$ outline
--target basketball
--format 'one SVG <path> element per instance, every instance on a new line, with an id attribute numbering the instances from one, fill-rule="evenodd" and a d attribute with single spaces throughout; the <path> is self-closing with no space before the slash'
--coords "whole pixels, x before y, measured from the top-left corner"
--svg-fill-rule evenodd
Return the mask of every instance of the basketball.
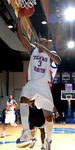
<path id="1" fill-rule="evenodd" d="M 25 6 L 24 8 L 20 8 L 20 13 L 23 15 L 21 16 L 30 17 L 33 15 L 34 11 L 34 5 L 31 9 L 29 6 L 26 10 Z"/>

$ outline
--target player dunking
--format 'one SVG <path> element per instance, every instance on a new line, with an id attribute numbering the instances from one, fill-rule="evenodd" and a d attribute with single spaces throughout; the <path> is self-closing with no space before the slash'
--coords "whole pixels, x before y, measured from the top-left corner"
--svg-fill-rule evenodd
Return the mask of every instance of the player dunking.
<path id="1" fill-rule="evenodd" d="M 46 144 L 45 139 L 45 130 L 44 129 L 45 125 L 45 121 L 44 116 L 42 112 L 42 109 L 38 109 L 32 105 L 31 109 L 30 107 L 29 115 L 29 119 L 30 117 L 29 121 L 31 134 L 35 136 L 37 130 L 35 129 L 38 128 L 39 128 L 41 133 L 41 139 L 42 145 L 41 150 L 45 150 L 45 142 Z M 58 68 L 58 64 L 57 66 L 51 59 L 50 70 L 50 72 L 51 78 L 49 83 L 51 88 L 53 81 L 53 80 L 56 74 Z M 55 106 L 53 104 L 53 111 L 55 115 L 54 118 L 58 118 L 59 116 L 59 114 Z M 36 141 L 37 141 L 35 137 L 34 137 L 32 141 L 29 146 L 31 148 L 34 146 Z M 54 51 L 52 51 L 52 53 L 57 53 Z M 33 104 L 35 102 L 34 100 Z M 31 100 L 30 103 L 32 102 Z"/>
<path id="2" fill-rule="evenodd" d="M 48 50 L 49 43 L 48 42 L 46 39 L 41 39 L 39 43 L 36 43 L 36 47 L 31 44 L 30 43 L 23 35 L 21 29 L 21 15 L 19 10 L 17 26 L 17 30 L 18 36 L 22 44 L 27 51 L 31 54 L 29 66 L 30 73 L 28 77 L 28 81 L 26 85 L 27 86 L 24 86 L 21 93 L 20 108 L 22 122 L 23 130 L 22 136 L 16 141 L 18 143 L 30 140 L 32 137 L 29 130 L 28 115 L 29 117 L 29 105 L 28 107 L 29 101 L 35 100 L 35 104 L 37 108 L 42 108 L 46 121 L 47 139 L 48 147 L 50 147 L 52 132 L 53 124 L 52 120 L 53 102 L 52 96 L 50 90 L 50 88 L 48 82 L 50 79 L 50 57 L 56 64 L 60 64 L 61 60 L 59 56 L 56 54 L 52 54 L 52 52 Z"/>

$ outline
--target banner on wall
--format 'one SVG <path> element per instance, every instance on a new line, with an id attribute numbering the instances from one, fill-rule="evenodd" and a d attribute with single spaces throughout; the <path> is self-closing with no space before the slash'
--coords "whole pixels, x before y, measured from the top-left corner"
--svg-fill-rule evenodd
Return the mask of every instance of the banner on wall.
<path id="1" fill-rule="evenodd" d="M 57 72 L 55 77 L 53 81 L 53 84 L 57 84 L 60 83 L 60 72 Z"/>
<path id="2" fill-rule="evenodd" d="M 72 72 L 71 79 L 72 79 L 72 83 L 75 84 L 75 72 Z"/>
<path id="3" fill-rule="evenodd" d="M 70 72 L 62 72 L 62 82 L 65 83 L 70 83 Z"/>

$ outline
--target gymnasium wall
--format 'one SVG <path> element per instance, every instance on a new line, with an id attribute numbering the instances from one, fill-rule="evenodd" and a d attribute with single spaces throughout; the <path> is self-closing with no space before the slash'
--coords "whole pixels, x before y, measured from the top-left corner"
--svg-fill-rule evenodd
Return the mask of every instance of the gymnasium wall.
<path id="1" fill-rule="evenodd" d="M 19 101 L 21 89 L 22 89 L 23 85 L 25 85 L 26 81 L 26 78 L 27 70 L 29 62 L 28 61 L 24 61 L 23 64 L 23 72 L 9 72 L 9 77 L 7 76 L 7 72 L 3 71 L 4 72 L 0 73 L 0 111 L 4 110 L 2 109 L 5 108 L 6 104 L 6 102 L 8 98 L 9 95 L 12 95 L 15 100 L 16 100 L 19 106 Z"/>

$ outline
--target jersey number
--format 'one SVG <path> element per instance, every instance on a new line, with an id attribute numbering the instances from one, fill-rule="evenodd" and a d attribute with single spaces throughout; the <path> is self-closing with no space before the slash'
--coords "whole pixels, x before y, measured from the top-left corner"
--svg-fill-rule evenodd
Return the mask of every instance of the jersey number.
<path id="1" fill-rule="evenodd" d="M 38 61 L 39 65 L 38 63 L 38 67 L 41 67 L 42 63 L 42 61 Z"/>

